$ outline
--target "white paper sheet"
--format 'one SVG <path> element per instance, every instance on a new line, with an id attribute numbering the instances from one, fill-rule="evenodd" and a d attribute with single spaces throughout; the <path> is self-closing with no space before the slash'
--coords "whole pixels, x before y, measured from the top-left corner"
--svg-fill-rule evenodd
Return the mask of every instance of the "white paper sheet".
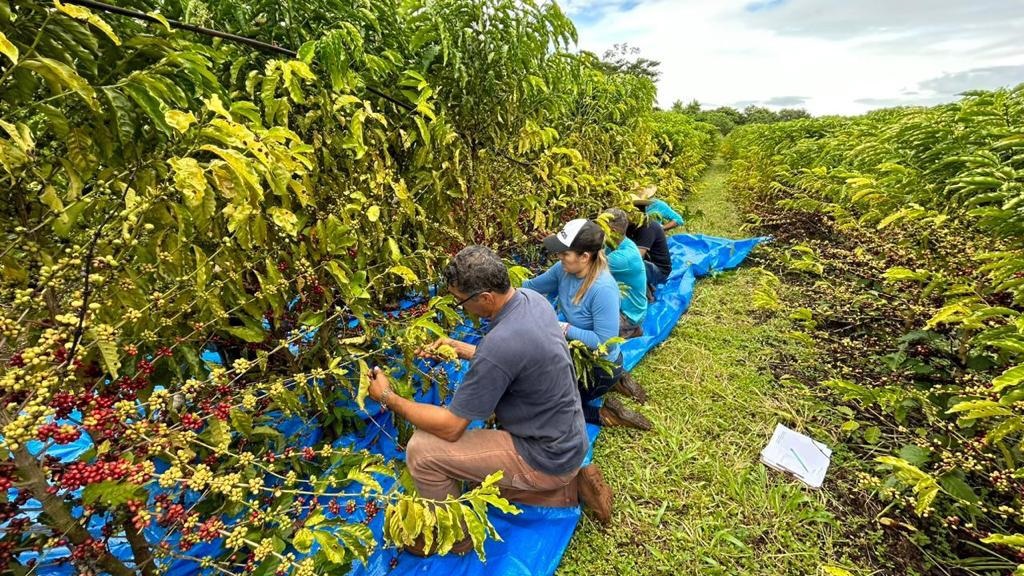
<path id="1" fill-rule="evenodd" d="M 809 487 L 816 489 L 821 487 L 830 463 L 831 449 L 825 445 L 778 423 L 771 439 L 761 453 L 761 460 L 765 465 L 777 470 L 791 473 Z"/>

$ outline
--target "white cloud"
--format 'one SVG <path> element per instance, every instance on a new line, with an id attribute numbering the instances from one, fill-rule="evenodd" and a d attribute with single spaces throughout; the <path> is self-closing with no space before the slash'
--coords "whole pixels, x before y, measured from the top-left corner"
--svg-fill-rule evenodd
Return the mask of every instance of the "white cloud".
<path id="1" fill-rule="evenodd" d="M 953 100 L 957 91 L 1023 82 L 1024 50 L 1019 42 L 1024 26 L 1024 0 L 759 0 L 618 0 L 569 0 L 562 6 L 578 25 L 580 48 L 601 53 L 613 44 L 625 42 L 640 49 L 642 56 L 660 61 L 659 104 L 667 108 L 673 101 L 697 99 L 706 106 L 756 102 L 771 106 L 801 106 L 816 114 L 856 114 L 881 105 L 930 103 Z M 990 85 L 964 85 L 973 79 Z"/>

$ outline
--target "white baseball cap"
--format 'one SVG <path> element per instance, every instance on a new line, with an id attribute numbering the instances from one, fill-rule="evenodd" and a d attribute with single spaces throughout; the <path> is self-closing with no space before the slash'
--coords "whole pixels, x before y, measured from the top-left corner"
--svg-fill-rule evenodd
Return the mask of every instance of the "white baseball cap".
<path id="1" fill-rule="evenodd" d="M 599 225 L 587 219 L 575 219 L 566 223 L 560 231 L 545 238 L 542 243 L 546 249 L 553 253 L 560 253 L 571 249 L 586 252 L 596 251 L 603 248 L 604 238 L 604 233 Z"/>

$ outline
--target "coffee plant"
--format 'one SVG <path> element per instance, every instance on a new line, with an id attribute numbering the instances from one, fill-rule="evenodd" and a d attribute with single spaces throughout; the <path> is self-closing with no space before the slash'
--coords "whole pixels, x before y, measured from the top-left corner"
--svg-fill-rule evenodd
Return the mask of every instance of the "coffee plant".
<path id="1" fill-rule="evenodd" d="M 78 574 L 157 574 L 183 564 L 200 573 L 311 574 L 344 569 L 379 546 L 371 526 L 382 527 L 388 543 L 405 546 L 420 538 L 442 554 L 468 533 L 482 558 L 484 539 L 496 536 L 487 516 L 491 507 L 513 512 L 491 479 L 458 499 L 432 503 L 401 489 L 401 463 L 334 444 L 338 437 L 376 424 L 377 406 L 365 403 L 371 365 L 388 366 L 403 396 L 433 385 L 448 393 L 446 372 L 414 362 L 414 350 L 463 321 L 449 298 L 433 292 L 446 257 L 470 242 L 491 244 L 516 261 L 530 261 L 536 235 L 567 219 L 625 203 L 632 188 L 653 182 L 678 190 L 690 184 L 712 144 L 696 129 L 672 137 L 673 150 L 688 149 L 684 160 L 674 159 L 657 133 L 651 80 L 602 71 L 592 56 L 569 51 L 576 30 L 555 4 L 504 0 L 305 2 L 214 0 L 206 2 L 126 1 L 135 16 L 103 14 L 72 1 L 0 0 L 0 517 L 0 563 L 17 575 L 68 565 Z M 178 21 L 250 37 L 248 44 L 179 30 Z"/>
<path id="2" fill-rule="evenodd" d="M 1020 208 L 1024 193 L 1024 85 L 1013 89 L 971 92 L 955 103 L 933 107 L 884 110 L 853 118 L 821 118 L 736 129 L 723 146 L 733 166 L 733 180 L 754 216 L 753 226 L 780 239 L 768 264 L 803 295 L 798 309 L 787 310 L 802 328 L 802 336 L 823 351 L 831 368 L 819 377 L 853 418 L 841 427 L 853 446 L 876 466 L 863 471 L 861 486 L 885 503 L 878 522 L 903 535 L 918 548 L 923 563 L 962 574 L 1024 573 L 1024 473 L 1021 444 L 1024 427 L 1024 227 Z M 778 279 L 761 283 L 757 298 L 764 309 L 782 309 Z"/>

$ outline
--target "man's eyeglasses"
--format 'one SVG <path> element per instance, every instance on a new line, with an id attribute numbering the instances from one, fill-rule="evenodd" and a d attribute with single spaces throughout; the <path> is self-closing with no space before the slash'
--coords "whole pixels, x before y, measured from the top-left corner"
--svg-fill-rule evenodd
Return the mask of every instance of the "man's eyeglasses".
<path id="1" fill-rule="evenodd" d="M 471 294 L 465 298 L 455 303 L 455 306 L 461 308 L 466 303 L 470 300 L 480 295 L 487 291 L 478 291 Z"/>

